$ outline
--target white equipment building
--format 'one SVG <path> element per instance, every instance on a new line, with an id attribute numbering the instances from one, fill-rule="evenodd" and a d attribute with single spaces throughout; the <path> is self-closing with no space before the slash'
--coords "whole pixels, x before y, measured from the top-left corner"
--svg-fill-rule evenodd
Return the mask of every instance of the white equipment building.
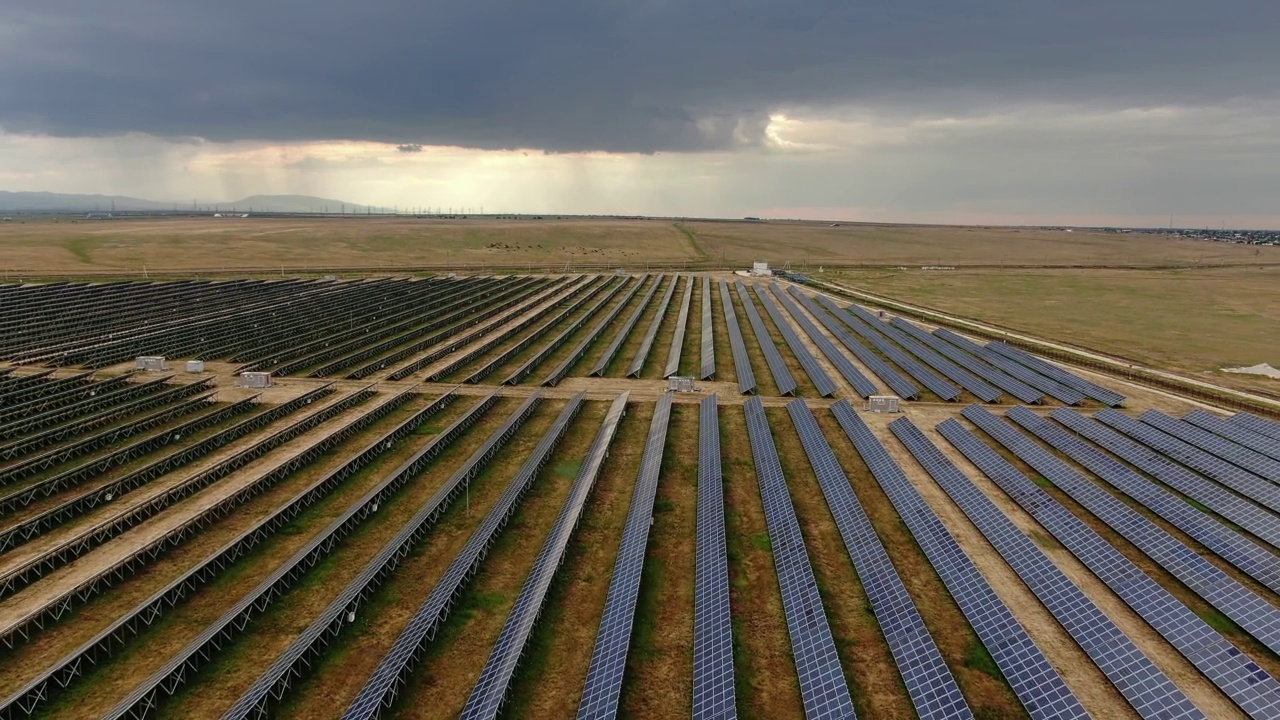
<path id="1" fill-rule="evenodd" d="M 140 356 L 136 358 L 135 365 L 136 369 L 147 371 L 161 371 L 169 369 L 165 356 Z"/>
<path id="2" fill-rule="evenodd" d="M 876 413 L 895 413 L 899 412 L 899 406 L 900 398 L 894 395 L 873 395 L 867 398 L 866 411 Z"/>
<path id="3" fill-rule="evenodd" d="M 237 386 L 247 388 L 267 388 L 273 386 L 273 379 L 271 373 L 267 372 L 257 372 L 247 371 L 240 373 Z"/>

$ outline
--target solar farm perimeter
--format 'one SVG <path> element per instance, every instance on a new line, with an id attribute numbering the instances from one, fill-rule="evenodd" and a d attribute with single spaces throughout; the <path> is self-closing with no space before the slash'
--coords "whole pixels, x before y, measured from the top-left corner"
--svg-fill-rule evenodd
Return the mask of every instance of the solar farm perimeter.
<path id="1" fill-rule="evenodd" d="M 0 285 L 0 717 L 439 718 L 1276 718 L 1280 708 L 1280 423 L 1038 357 L 1019 346 L 853 304 L 840 287 L 708 272 L 30 284 Z M 868 396 L 898 396 L 901 413 L 870 413 Z M 668 393 L 668 376 L 693 376 L 694 392 Z M 271 373 L 270 387 L 247 387 L 242 372 Z M 141 356 L 163 356 L 168 366 L 136 367 Z"/>

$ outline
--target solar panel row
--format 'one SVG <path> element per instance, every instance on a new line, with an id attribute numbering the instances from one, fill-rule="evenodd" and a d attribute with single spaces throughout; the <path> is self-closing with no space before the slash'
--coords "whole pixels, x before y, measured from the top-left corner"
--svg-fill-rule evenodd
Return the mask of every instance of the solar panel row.
<path id="1" fill-rule="evenodd" d="M 1280 460 L 1280 440 L 1256 432 L 1240 425 L 1231 423 L 1226 419 L 1199 409 L 1186 414 L 1182 420 L 1270 458 L 1274 460 Z"/>
<path id="2" fill-rule="evenodd" d="M 961 367 L 1012 395 L 1023 403 L 1036 404 L 1043 402 L 1043 393 L 1037 390 L 936 336 L 931 334 L 900 317 L 894 317 L 891 321 L 892 326 L 906 333 L 927 347 L 951 360 Z"/>
<path id="3" fill-rule="evenodd" d="M 1038 357 L 1013 347 L 1003 342 L 992 341 L 985 344 L 987 348 L 1056 381 L 1074 389 L 1108 406 L 1115 407 L 1122 405 L 1126 398 L 1121 394 L 1086 380 Z"/>
<path id="4" fill-rule="evenodd" d="M 991 351 L 964 337 L 944 328 L 936 328 L 932 334 L 952 345 L 971 354 L 1032 387 L 1068 405 L 1078 405 L 1086 400 L 1085 395 L 1074 389 L 1057 382 L 997 353 Z"/>
<path id="5" fill-rule="evenodd" d="M 937 426 L 940 433 L 1048 531 L 1179 652 L 1247 713 L 1256 718 L 1275 717 L 1280 710 L 1280 699 L 1274 681 L 1245 655 L 1074 514 L 1021 473 L 953 418 Z"/>
<path id="6" fill-rule="evenodd" d="M 1107 409 L 1094 414 L 1093 419 L 1123 434 L 1232 489 L 1259 504 L 1280 514 L 1280 487 L 1268 481 L 1157 429 L 1114 410 Z"/>
<path id="7" fill-rule="evenodd" d="M 628 281 L 624 280 L 611 288 L 590 306 L 577 319 L 573 320 L 554 337 L 542 346 L 523 362 L 507 377 L 503 380 L 503 384 L 512 385 L 517 384 L 530 374 L 534 368 L 549 358 L 566 340 L 580 329 L 616 295 L 625 287 Z"/>
<path id="8" fill-rule="evenodd" d="M 1232 423 L 1240 425 L 1249 429 L 1257 433 L 1265 435 L 1274 439 L 1280 439 L 1280 422 L 1278 422 L 1247 413 L 1237 413 L 1228 420 Z"/>
<path id="9" fill-rule="evenodd" d="M 452 561 L 427 598 L 410 619 L 342 716 L 346 719 L 376 717 L 391 706 L 428 641 L 434 638 L 450 608 L 478 567 L 497 535 L 514 512 L 521 499 L 580 409 L 586 393 L 579 393 L 566 404 L 550 428 L 513 477 L 504 491 Z"/>
<path id="10" fill-rule="evenodd" d="M 832 412 L 934 568 L 981 641 L 1007 679 L 1012 689 L 1032 718 L 1088 718 L 1078 700 L 1021 625 L 911 483 L 881 443 L 844 399 L 832 405 Z"/>
<path id="11" fill-rule="evenodd" d="M 687 275 L 684 291 L 673 335 L 673 339 L 662 376 L 665 378 L 678 373 L 680 360 L 683 349 L 695 280 L 694 275 Z"/>
<path id="12" fill-rule="evenodd" d="M 640 290 L 648 276 L 641 276 L 641 278 L 581 339 L 542 382 L 543 386 L 554 386 L 567 375 L 571 367 L 578 362 L 603 331 L 618 315 L 636 293 Z M 608 296 L 573 323 L 560 336 L 561 342 L 578 329 L 618 291 L 617 287 Z M 543 359 L 551 353 L 547 352 Z"/>
<path id="13" fill-rule="evenodd" d="M 1183 467 L 1144 445 L 1130 440 L 1121 434 L 1072 410 L 1060 407 L 1050 415 L 1053 419 L 1179 492 L 1193 499 L 1275 547 L 1280 548 L 1280 518 L 1271 512 Z M 1276 488 L 1276 498 L 1280 502 L 1280 488 Z"/>
<path id="14" fill-rule="evenodd" d="M 636 353 L 627 369 L 626 376 L 631 377 L 639 377 L 641 371 L 655 340 L 656 336 L 666 314 L 679 280 L 679 274 L 673 276 L 661 300 L 654 316 L 648 328 Z"/>
<path id="15" fill-rule="evenodd" d="M 846 310 L 841 308 L 826 296 L 819 296 L 818 301 L 830 310 L 834 316 L 861 337 L 871 343 L 875 348 L 918 382 L 945 401 L 957 400 L 960 396 L 960 390 L 906 354 L 878 330 Z"/>
<path id="16" fill-rule="evenodd" d="M 692 711 L 693 720 L 733 720 L 737 717 L 734 681 L 733 648 L 726 535 L 717 396 L 713 394 L 700 403 L 699 430 L 699 454 L 694 611 Z"/>
<path id="17" fill-rule="evenodd" d="M 756 381 L 749 360 L 743 338 L 729 292 L 727 284 L 724 280 L 719 280 L 719 287 L 732 353 L 740 394 L 754 393 L 756 388 Z"/>
<path id="18" fill-rule="evenodd" d="M 628 393 L 623 393 L 613 403 L 550 530 L 516 601 L 502 629 L 477 682 L 460 715 L 461 720 L 498 717 L 517 666 L 543 608 L 548 590 L 563 560 L 568 544 L 581 516 L 585 503 L 608 451 L 618 423 L 625 411 Z"/>
<path id="19" fill-rule="evenodd" d="M 1047 555 L 1025 534 L 907 418 L 899 418 L 888 426 L 929 474 L 956 503 L 1117 689 L 1142 717 L 1161 720 L 1171 717 L 1168 711 L 1173 707 L 1179 714 L 1195 716 L 1195 707 L 1183 693 L 1083 591 L 1069 579 Z"/>
<path id="20" fill-rule="evenodd" d="M 699 378 L 704 380 L 715 376 L 715 353 L 714 349 L 711 289 L 710 279 L 708 275 L 702 275 L 702 308 L 700 362 Z"/>
<path id="21" fill-rule="evenodd" d="M 774 562 L 806 716 L 810 720 L 855 718 L 851 696 L 842 670 L 826 615 L 763 406 L 758 397 L 753 397 L 744 405 L 744 410 L 767 527 L 774 555 Z"/>
<path id="22" fill-rule="evenodd" d="M 665 275 L 659 274 L 640 302 L 617 332 L 589 374 L 595 376 L 602 376 L 618 351 L 626 340 L 664 279 Z"/>
<path id="23" fill-rule="evenodd" d="M 756 284 L 754 290 L 788 346 L 821 396 L 830 397 L 834 395 L 837 389 L 834 382 L 821 367 L 815 358 L 804 345 L 776 305 L 764 285 Z"/>
<path id="24" fill-rule="evenodd" d="M 898 573 L 812 413 L 803 400 L 797 399 L 788 403 L 788 410 L 832 515 L 918 715 L 923 718 L 973 718 L 972 713 Z"/>
<path id="25" fill-rule="evenodd" d="M 794 395 L 797 388 L 797 384 L 781 355 L 744 285 L 740 280 L 734 284 L 758 344 L 764 356 L 780 395 Z"/>
<path id="26" fill-rule="evenodd" d="M 1280 558 L 1179 497 L 1171 493 L 1052 422 L 1024 408 L 1013 408 L 1005 415 L 1082 466 L 1190 536 L 1223 559 L 1272 590 L 1280 593 Z"/>
<path id="27" fill-rule="evenodd" d="M 1138 417 L 1141 421 L 1256 475 L 1275 483 L 1280 483 L 1280 462 L 1184 421 L 1173 418 L 1155 410 L 1148 410 Z"/>
<path id="28" fill-rule="evenodd" d="M 793 318 L 804 330 L 811 340 L 861 397 L 866 398 L 877 393 L 876 386 L 852 364 L 849 360 L 813 323 L 779 286 L 775 284 L 772 288 L 778 300 Z"/>
<path id="29" fill-rule="evenodd" d="M 873 351 L 854 338 L 832 315 L 822 309 L 809 297 L 800 292 L 797 288 L 791 287 L 791 293 L 832 335 L 889 387 L 891 391 L 903 398 L 918 399 L 921 390 L 885 362 Z"/>
<path id="30" fill-rule="evenodd" d="M 656 404 L 617 555 L 601 620 L 578 709 L 578 718 L 596 720 L 616 717 L 639 592 L 668 427 L 673 396 L 667 393 Z"/>
<path id="31" fill-rule="evenodd" d="M 877 332 L 883 335 L 931 368 L 985 402 L 998 402 L 1002 395 L 998 389 L 947 359 L 902 330 L 877 318 L 864 309 L 856 305 L 851 305 L 848 310 L 861 319 Z"/>
<path id="32" fill-rule="evenodd" d="M 962 411 L 965 416 L 1109 526 L 1119 533 L 1207 601 L 1274 652 L 1280 652 L 1280 610 L 1261 598 L 1164 530 L 1102 488 L 1087 480 L 1056 457 L 1000 419 L 978 406 L 971 406 Z"/>

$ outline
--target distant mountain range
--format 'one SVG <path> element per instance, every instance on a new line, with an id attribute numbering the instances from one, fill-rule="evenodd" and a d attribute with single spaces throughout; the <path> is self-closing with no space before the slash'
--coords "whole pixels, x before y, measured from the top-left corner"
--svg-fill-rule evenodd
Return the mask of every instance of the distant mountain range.
<path id="1" fill-rule="evenodd" d="M 192 203 L 160 202 L 132 197 L 89 194 L 69 194 L 42 192 L 12 192 L 0 191 L 0 212 L 34 211 L 39 212 L 146 211 L 192 210 Z M 296 213 L 338 213 L 344 211 L 350 213 L 364 213 L 371 209 L 366 206 L 337 200 L 301 195 L 254 195 L 239 200 L 211 203 L 199 202 L 198 207 L 203 212 L 235 210 L 239 212 L 262 211 Z M 378 212 L 380 208 L 372 208 L 372 212 Z"/>

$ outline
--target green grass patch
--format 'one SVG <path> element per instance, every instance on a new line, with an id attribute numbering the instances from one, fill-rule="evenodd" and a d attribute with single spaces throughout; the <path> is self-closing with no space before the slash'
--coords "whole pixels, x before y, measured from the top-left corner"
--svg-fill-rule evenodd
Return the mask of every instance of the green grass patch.
<path id="1" fill-rule="evenodd" d="M 571 479 L 576 478 L 581 469 L 582 463 L 582 459 L 571 459 L 558 462 L 554 465 L 553 470 L 554 474 L 558 477 Z"/>
<path id="2" fill-rule="evenodd" d="M 977 670 L 1003 682 L 1004 678 L 989 652 L 979 640 L 973 638 L 966 649 L 964 660 L 964 666 Z"/>
<path id="3" fill-rule="evenodd" d="M 1199 617 L 1212 627 L 1215 630 L 1225 635 L 1240 635 L 1242 630 L 1232 621 L 1220 612 L 1215 609 L 1210 608 L 1198 613 Z"/>
<path id="4" fill-rule="evenodd" d="M 441 425 L 433 423 L 424 423 L 414 430 L 415 434 L 422 436 L 439 434 L 444 429 Z"/>
<path id="5" fill-rule="evenodd" d="M 771 539 L 767 533 L 755 533 L 750 538 L 750 543 L 755 549 L 771 553 L 772 551 Z"/>

